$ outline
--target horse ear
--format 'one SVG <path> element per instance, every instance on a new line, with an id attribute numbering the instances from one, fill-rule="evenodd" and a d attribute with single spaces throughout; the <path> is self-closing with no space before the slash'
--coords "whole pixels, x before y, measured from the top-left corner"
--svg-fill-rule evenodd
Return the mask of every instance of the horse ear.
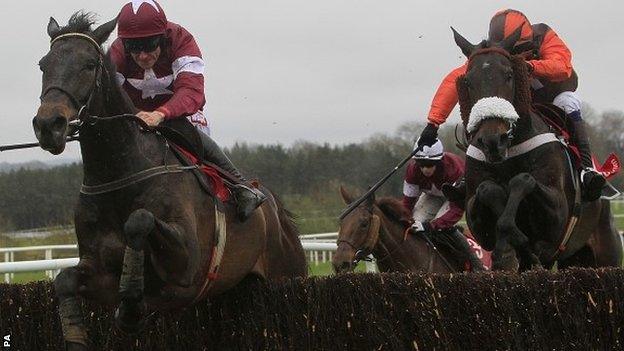
<path id="1" fill-rule="evenodd" d="M 115 29 L 117 22 L 117 17 L 112 20 L 101 25 L 93 31 L 93 35 L 98 43 L 101 44 L 105 42 L 108 38 L 113 30 Z"/>
<path id="2" fill-rule="evenodd" d="M 461 35 L 452 27 L 451 28 L 452 32 L 453 30 L 454 39 L 456 43 L 462 51 L 466 57 L 470 57 L 470 56 L 477 46 L 470 43 L 470 42 Z"/>
<path id="3" fill-rule="evenodd" d="M 348 205 L 353 202 L 353 197 L 341 184 L 340 189 L 340 193 L 342 198 L 346 205 Z"/>
<path id="4" fill-rule="evenodd" d="M 47 31 L 48 35 L 52 38 L 55 37 L 60 30 L 60 27 L 57 22 L 53 17 L 50 17 L 50 19 L 47 27 Z"/>
<path id="5" fill-rule="evenodd" d="M 500 42 L 497 45 L 502 48 L 509 52 L 511 52 L 511 51 L 516 43 L 520 38 L 522 29 L 522 25 L 521 25 L 513 31 L 511 35 L 504 39 Z"/>

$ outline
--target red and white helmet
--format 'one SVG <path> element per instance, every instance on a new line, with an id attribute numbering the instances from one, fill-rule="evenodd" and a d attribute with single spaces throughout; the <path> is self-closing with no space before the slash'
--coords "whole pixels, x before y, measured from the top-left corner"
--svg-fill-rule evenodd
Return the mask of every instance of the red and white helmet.
<path id="1" fill-rule="evenodd" d="M 154 0 L 132 0 L 123 6 L 118 16 L 118 37 L 123 39 L 136 38 L 141 38 L 153 36 L 165 33 L 167 25 L 167 18 L 161 6 Z"/>

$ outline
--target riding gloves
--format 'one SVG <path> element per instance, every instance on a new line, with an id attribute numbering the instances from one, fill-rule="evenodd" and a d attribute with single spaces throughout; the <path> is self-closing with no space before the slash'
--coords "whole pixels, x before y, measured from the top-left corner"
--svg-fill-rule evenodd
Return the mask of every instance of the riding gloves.
<path id="1" fill-rule="evenodd" d="M 436 142 L 438 134 L 438 127 L 432 123 L 428 123 L 421 133 L 421 134 L 418 140 L 418 147 L 427 146 L 431 146 Z"/>

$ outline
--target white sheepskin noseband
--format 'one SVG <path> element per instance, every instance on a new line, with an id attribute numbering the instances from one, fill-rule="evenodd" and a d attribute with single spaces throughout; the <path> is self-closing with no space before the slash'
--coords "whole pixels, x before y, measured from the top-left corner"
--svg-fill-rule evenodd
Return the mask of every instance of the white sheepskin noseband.
<path id="1" fill-rule="evenodd" d="M 486 97 L 477 101 L 471 110 L 467 127 L 467 130 L 470 134 L 474 132 L 483 120 L 495 118 L 507 120 L 511 125 L 518 120 L 519 116 L 512 104 L 508 101 L 499 97 Z"/>

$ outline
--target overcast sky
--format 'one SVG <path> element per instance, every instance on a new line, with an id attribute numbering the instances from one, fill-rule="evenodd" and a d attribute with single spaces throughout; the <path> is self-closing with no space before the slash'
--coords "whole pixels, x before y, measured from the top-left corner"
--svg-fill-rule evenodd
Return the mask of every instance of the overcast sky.
<path id="1" fill-rule="evenodd" d="M 599 111 L 610 109 L 623 110 L 624 49 L 621 44 L 624 33 L 621 22 L 624 5 L 622 1 L 435 1 L 305 0 L 183 1 L 161 0 L 161 4 L 170 20 L 186 27 L 198 41 L 206 63 L 206 112 L 212 124 L 212 136 L 222 145 L 228 146 L 237 141 L 290 144 L 297 140 L 337 143 L 359 141 L 376 132 L 393 133 L 401 123 L 408 121 L 424 121 L 433 93 L 446 73 L 465 60 L 453 41 L 449 26 L 453 26 L 472 42 L 477 42 L 486 36 L 490 17 L 500 8 L 509 7 L 522 10 L 533 23 L 544 22 L 550 25 L 572 49 L 574 67 L 580 75 L 580 96 Z M 51 15 L 63 26 L 74 11 L 84 9 L 99 14 L 101 23 L 114 17 L 125 2 L 120 1 L 59 0 L 55 1 L 4 1 L 0 13 L 0 102 L 0 144 L 28 142 L 36 140 L 30 122 L 36 111 L 42 76 L 35 63 L 48 51 L 49 41 L 45 29 Z M 62 156 L 54 156 L 39 150 L 2 152 L 0 162 L 15 162 L 35 159 L 49 161 L 56 157 L 79 159 L 78 144 L 72 143 Z M 458 123 L 458 114 L 456 110 L 448 122 Z"/>

